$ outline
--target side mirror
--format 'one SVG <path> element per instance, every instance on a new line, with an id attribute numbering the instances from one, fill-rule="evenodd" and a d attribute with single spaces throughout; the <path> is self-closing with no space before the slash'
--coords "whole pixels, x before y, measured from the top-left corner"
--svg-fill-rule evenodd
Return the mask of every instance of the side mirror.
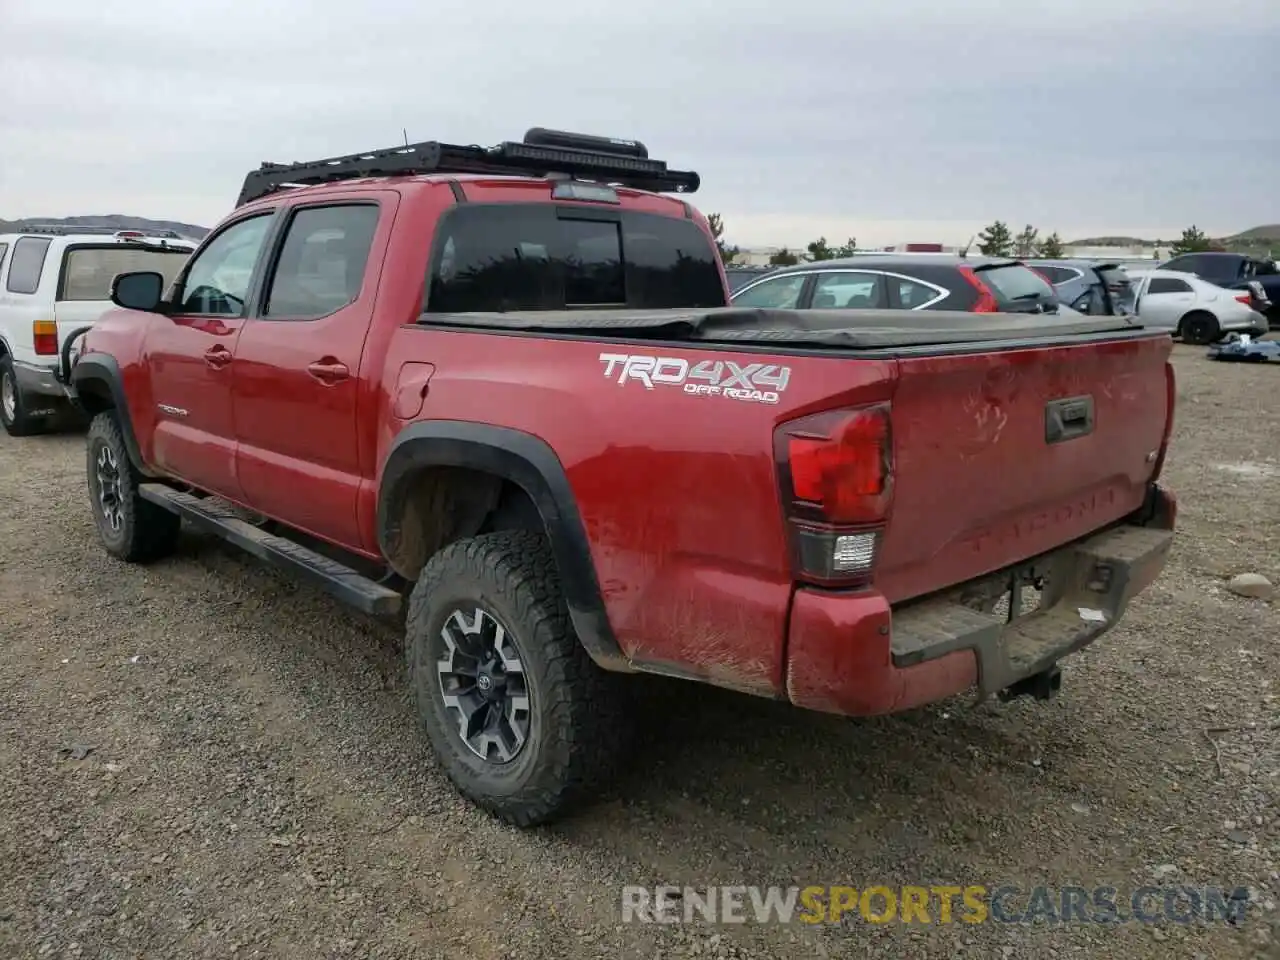
<path id="1" fill-rule="evenodd" d="M 156 311 L 161 303 L 165 280 L 159 272 L 149 271 L 136 271 L 117 275 L 112 282 L 110 296 L 111 301 L 118 306 L 128 309 L 144 311 Z"/>

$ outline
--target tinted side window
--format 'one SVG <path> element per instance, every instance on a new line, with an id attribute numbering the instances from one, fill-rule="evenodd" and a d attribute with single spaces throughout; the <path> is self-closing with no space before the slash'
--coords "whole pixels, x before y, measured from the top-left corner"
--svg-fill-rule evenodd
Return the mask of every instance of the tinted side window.
<path id="1" fill-rule="evenodd" d="M 725 306 L 726 300 L 716 247 L 693 221 L 631 211 L 612 211 L 602 217 L 596 210 L 546 204 L 471 204 L 457 208 L 441 222 L 429 285 L 427 312 L 434 313 L 565 309 L 579 307 L 628 307 L 641 309 Z"/>
<path id="2" fill-rule="evenodd" d="M 254 268 L 273 214 L 265 213 L 238 222 L 224 230 L 193 258 L 183 284 L 180 312 L 206 315 L 239 316 L 243 313 Z"/>
<path id="3" fill-rule="evenodd" d="M 1174 293 L 1189 293 L 1193 290 L 1188 283 L 1182 280 L 1171 278 L 1156 277 L 1151 279 L 1147 291 L 1147 295 Z"/>
<path id="4" fill-rule="evenodd" d="M 1022 299 L 1053 297 L 1054 293 L 1052 286 L 1040 275 L 1031 269 L 1021 264 L 1014 264 L 991 267 L 979 267 L 975 272 L 982 281 L 994 289 L 998 297 L 1007 301 Z"/>
<path id="5" fill-rule="evenodd" d="M 6 286 L 9 292 L 24 294 L 34 294 L 38 289 L 47 252 L 51 243 L 50 238 L 22 237 L 14 243 Z"/>
<path id="6" fill-rule="evenodd" d="M 816 309 L 860 309 L 881 308 L 888 306 L 886 302 L 883 275 L 859 272 L 828 272 L 820 274 L 814 289 L 812 307 Z"/>
<path id="7" fill-rule="evenodd" d="M 733 305 L 737 307 L 744 307 L 770 309 L 792 309 L 796 308 L 807 277 L 802 274 L 792 274 L 763 281 L 735 295 Z"/>
<path id="8" fill-rule="evenodd" d="M 1035 264 L 1032 268 L 1047 277 L 1052 284 L 1057 285 L 1072 280 L 1082 275 L 1079 272 L 1066 267 L 1047 265 L 1041 265 Z"/>
<path id="9" fill-rule="evenodd" d="M 897 298 L 899 307 L 903 309 L 917 309 L 943 296 L 937 289 L 915 281 L 903 278 L 889 278 L 888 282 L 896 288 Z"/>
<path id="10" fill-rule="evenodd" d="M 379 208 L 369 203 L 300 208 L 292 215 L 264 304 L 263 314 L 274 318 L 311 319 L 327 315 L 353 302 L 360 294 L 379 217 Z"/>

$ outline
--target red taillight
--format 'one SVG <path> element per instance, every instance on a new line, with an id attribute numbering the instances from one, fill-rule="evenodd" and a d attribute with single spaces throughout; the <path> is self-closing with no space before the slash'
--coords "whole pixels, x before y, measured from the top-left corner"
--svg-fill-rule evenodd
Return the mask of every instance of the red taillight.
<path id="1" fill-rule="evenodd" d="M 870 579 L 881 529 L 888 514 L 892 495 L 892 445 L 888 404 L 819 413 L 779 426 L 774 443 L 786 518 L 789 524 L 797 576 L 827 585 L 853 585 Z"/>
<path id="2" fill-rule="evenodd" d="M 977 276 L 971 267 L 962 266 L 958 268 L 962 277 L 977 291 L 978 299 L 970 312 L 989 313 L 999 312 L 999 305 L 991 291 Z"/>
<path id="3" fill-rule="evenodd" d="M 838 523 L 861 522 L 880 519 L 883 515 L 881 500 L 889 486 L 889 423 L 886 409 L 874 407 L 853 412 L 843 411 L 821 414 L 798 421 L 785 427 L 792 491 L 795 499 L 818 509 L 822 519 Z"/>
<path id="4" fill-rule="evenodd" d="M 34 350 L 37 355 L 46 356 L 56 356 L 58 352 L 58 339 L 56 322 L 50 320 L 38 320 L 33 322 L 32 326 Z"/>
<path id="5" fill-rule="evenodd" d="M 1251 305 L 1252 301 L 1252 296 L 1248 293 L 1243 293 L 1241 294 L 1236 294 L 1234 298 L 1237 301 L 1247 306 Z"/>

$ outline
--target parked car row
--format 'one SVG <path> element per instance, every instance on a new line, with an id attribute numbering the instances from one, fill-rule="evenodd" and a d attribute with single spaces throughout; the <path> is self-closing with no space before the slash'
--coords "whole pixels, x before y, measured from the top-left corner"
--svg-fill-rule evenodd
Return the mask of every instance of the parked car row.
<path id="1" fill-rule="evenodd" d="M 1250 306 L 1266 316 L 1271 329 L 1280 329 L 1280 269 L 1274 259 L 1253 257 L 1245 254 L 1211 251 L 1180 255 L 1160 265 L 1160 269 L 1194 274 L 1202 280 L 1223 288 L 1250 292 Z"/>
<path id="2" fill-rule="evenodd" d="M 1057 313 L 1061 301 L 1046 278 L 1019 261 L 939 255 L 861 255 L 779 268 L 739 288 L 732 295 L 733 305 L 779 309 L 865 309 L 944 310 L 980 313 Z"/>
<path id="3" fill-rule="evenodd" d="M 1189 343 L 1208 344 L 1231 332 L 1261 336 L 1269 332 L 1266 312 L 1272 305 L 1256 282 L 1231 290 L 1190 273 L 1171 269 L 1131 272 L 1118 262 L 1079 259 L 1019 259 L 931 254 L 861 254 L 850 258 L 805 263 L 772 269 L 733 269 L 739 282 L 730 284 L 733 305 L 782 309 L 873 309 L 1021 313 L 1106 316 L 1135 315 L 1142 323 L 1169 330 Z M 1190 258 L 1179 258 L 1186 266 L 1194 265 Z"/>

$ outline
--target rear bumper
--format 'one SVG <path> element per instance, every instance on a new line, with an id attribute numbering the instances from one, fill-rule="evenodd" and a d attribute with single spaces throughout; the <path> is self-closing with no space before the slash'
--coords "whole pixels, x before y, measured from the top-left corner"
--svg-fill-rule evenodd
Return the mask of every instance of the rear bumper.
<path id="1" fill-rule="evenodd" d="M 15 360 L 14 365 L 15 379 L 24 396 L 31 398 L 45 397 L 50 398 L 67 399 L 69 395 L 67 389 L 58 379 L 56 365 L 33 364 Z"/>
<path id="2" fill-rule="evenodd" d="M 1102 636 L 1118 622 L 1129 602 L 1156 579 L 1164 566 L 1173 537 L 1177 500 L 1155 485 L 1143 510 L 1123 523 L 1017 567 L 957 587 L 944 594 L 892 608 L 876 591 L 845 593 L 805 588 L 796 591 L 791 615 L 787 659 L 787 693 L 793 704 L 845 716 L 886 714 L 921 706 L 977 687 L 982 699 L 1043 671 Z M 1040 609 L 1006 624 L 1003 616 L 980 611 L 959 602 L 961 595 L 999 580 L 1006 583 L 1030 567 L 1046 581 Z"/>
<path id="3" fill-rule="evenodd" d="M 1265 336 L 1269 330 L 1269 322 L 1265 315 L 1255 310 L 1251 310 L 1248 315 L 1235 315 L 1221 322 L 1220 329 L 1224 332 L 1248 333 L 1255 336 Z"/>

